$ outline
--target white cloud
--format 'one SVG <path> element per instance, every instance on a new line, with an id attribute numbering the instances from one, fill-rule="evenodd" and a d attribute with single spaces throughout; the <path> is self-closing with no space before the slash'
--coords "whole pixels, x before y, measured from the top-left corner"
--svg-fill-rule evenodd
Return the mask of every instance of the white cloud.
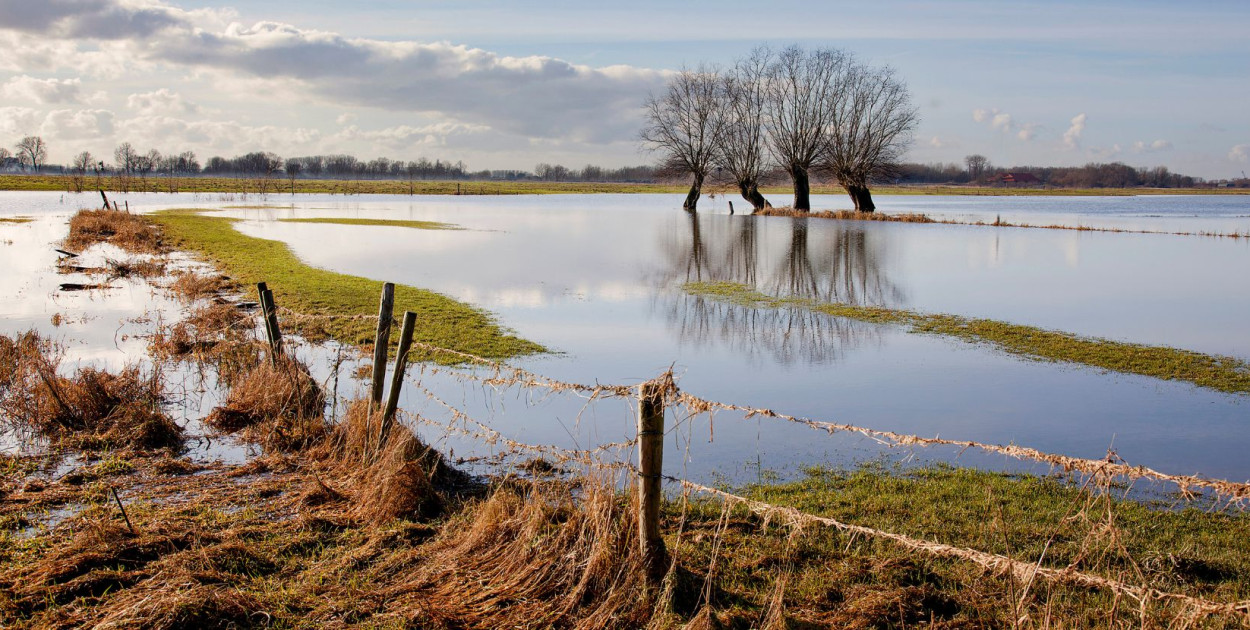
<path id="1" fill-rule="evenodd" d="M 1229 160 L 1239 162 L 1250 162 L 1250 144 L 1238 144 L 1231 148 L 1227 156 Z"/>
<path id="2" fill-rule="evenodd" d="M 336 123 L 341 126 L 345 126 L 355 122 L 357 118 L 356 114 L 348 112 L 344 112 L 336 118 Z"/>
<path id="3" fill-rule="evenodd" d="M 72 79 L 39 79 L 26 75 L 21 75 L 12 78 L 0 87 L 0 93 L 5 99 L 21 100 L 38 104 L 52 104 L 75 103 L 81 102 L 81 80 L 76 78 Z"/>
<path id="4" fill-rule="evenodd" d="M 1091 148 L 1088 150 L 1088 154 L 1093 157 L 1099 159 L 1110 159 L 1120 155 L 1123 151 L 1123 147 L 1117 143 L 1108 148 L 1102 147 Z"/>
<path id="5" fill-rule="evenodd" d="M 84 110 L 59 109 L 49 112 L 40 127 L 40 133 L 50 139 L 71 140 L 94 139 L 109 136 L 113 133 L 114 114 L 110 111 L 98 109 Z"/>
<path id="6" fill-rule="evenodd" d="M 273 22 L 260 22 L 250 26 L 228 21 L 234 15 L 219 11 L 187 11 L 149 0 L 0 0 L 0 29 L 50 40 L 91 39 L 94 50 L 107 56 L 92 63 L 102 69 L 114 64 L 159 64 L 229 71 L 238 79 L 249 77 L 297 84 L 306 99 L 309 94 L 330 105 L 363 105 L 397 112 L 421 114 L 531 138 L 565 139 L 579 142 L 608 143 L 634 138 L 644 95 L 661 87 L 668 73 L 625 66 L 590 67 L 548 57 L 510 57 L 475 48 L 444 43 L 360 39 Z M 45 63 L 58 63 L 50 50 Z"/>
<path id="7" fill-rule="evenodd" d="M 1085 113 L 1081 113 L 1071 119 L 1069 128 L 1063 135 L 1063 140 L 1064 146 L 1070 149 L 1074 149 L 1080 147 L 1080 140 L 1086 125 L 1087 117 Z"/>
<path id="8" fill-rule="evenodd" d="M 1031 122 L 1018 122 L 1012 115 L 997 108 L 984 109 L 984 108 L 973 109 L 972 116 L 973 120 L 978 123 L 988 124 L 992 129 L 1001 133 L 1013 133 L 1020 141 L 1027 142 L 1032 141 L 1036 136 L 1038 131 L 1042 128 L 1039 124 Z"/>
<path id="9" fill-rule="evenodd" d="M 200 113 L 200 108 L 196 105 L 186 101 L 181 95 L 166 88 L 162 88 L 152 92 L 128 95 L 127 106 L 142 115 L 179 115 Z"/>
<path id="10" fill-rule="evenodd" d="M 1137 153 L 1149 153 L 1170 150 L 1173 146 L 1170 141 L 1160 139 L 1149 143 L 1142 141 L 1138 141 L 1133 144 L 1132 150 Z"/>
<path id="11" fill-rule="evenodd" d="M 119 136 L 140 147 L 159 147 L 164 151 L 179 151 L 188 146 L 202 147 L 228 154 L 245 153 L 251 151 L 271 151 L 283 154 L 308 151 L 309 146 L 321 142 L 322 136 L 319 130 L 297 127 L 284 127 L 268 125 L 254 126 L 237 122 L 203 119 L 189 120 L 161 115 L 130 118 L 119 123 Z"/>
<path id="12" fill-rule="evenodd" d="M 38 132 L 39 126 L 42 122 L 44 117 L 41 112 L 33 108 L 8 106 L 9 107 L 0 107 L 0 137 L 7 137 L 31 135 Z"/>

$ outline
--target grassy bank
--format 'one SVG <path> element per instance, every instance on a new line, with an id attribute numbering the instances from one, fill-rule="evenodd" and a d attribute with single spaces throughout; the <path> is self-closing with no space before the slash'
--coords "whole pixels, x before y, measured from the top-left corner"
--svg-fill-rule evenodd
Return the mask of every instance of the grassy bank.
<path id="1" fill-rule="evenodd" d="M 1003 351 L 1032 359 L 1068 362 L 1125 373 L 1143 375 L 1161 379 L 1186 381 L 1199 386 L 1231 393 L 1250 393 L 1250 364 L 1236 358 L 1210 355 L 1168 347 L 1143 345 L 1093 338 L 1017 324 L 945 314 L 930 314 L 907 310 L 836 303 L 825 303 L 803 298 L 779 298 L 763 294 L 745 285 L 734 283 L 688 283 L 683 289 L 690 294 L 752 308 L 799 308 L 834 316 L 881 324 L 902 325 L 915 332 L 949 336 L 973 343 L 986 344 Z"/>
<path id="2" fill-rule="evenodd" d="M 303 194 L 492 195 L 539 194 L 643 193 L 686 194 L 689 184 L 679 183 L 656 184 L 626 183 L 508 181 L 439 181 L 298 179 L 293 183 L 286 179 L 277 178 L 266 180 L 221 177 L 135 178 L 125 185 L 112 177 L 99 180 L 98 185 L 108 192 L 165 192 L 288 195 L 293 192 Z M 888 185 L 872 188 L 873 195 L 1067 196 L 1171 195 L 1178 194 L 1250 194 L 1250 189 L 1208 188 L 1179 189 L 1141 188 L 1019 188 L 931 185 Z M 0 191 L 96 191 L 98 182 L 89 176 L 78 186 L 70 175 L 0 175 Z M 734 200 L 741 199 L 733 186 L 707 186 L 704 195 L 722 195 Z M 846 195 L 840 186 L 813 182 L 811 194 Z M 793 193 L 793 189 L 785 185 L 762 186 L 761 192 L 770 197 L 785 197 Z"/>
<path id="3" fill-rule="evenodd" d="M 311 339 L 331 337 L 347 343 L 365 345 L 372 343 L 376 321 L 357 317 L 376 314 L 382 282 L 315 268 L 298 259 L 284 243 L 247 236 L 234 229 L 234 219 L 201 215 L 197 210 L 172 210 L 151 215 L 174 246 L 194 252 L 214 264 L 240 284 L 251 285 L 264 281 L 273 290 L 278 305 L 312 317 L 285 322 L 284 326 L 294 326 Z M 543 347 L 508 333 L 485 312 L 437 293 L 398 284 L 395 291 L 395 313 L 412 310 L 418 314 L 414 340 L 490 358 L 502 358 L 544 351 Z"/>

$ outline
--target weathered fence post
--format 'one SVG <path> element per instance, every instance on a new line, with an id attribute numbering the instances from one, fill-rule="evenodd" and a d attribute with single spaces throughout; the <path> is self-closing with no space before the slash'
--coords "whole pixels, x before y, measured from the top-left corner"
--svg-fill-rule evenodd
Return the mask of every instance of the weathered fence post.
<path id="1" fill-rule="evenodd" d="M 378 449 L 379 453 L 385 445 L 397 409 L 409 352 L 411 348 L 412 340 L 416 319 L 416 313 L 407 310 L 404 315 L 399 345 L 389 393 L 382 419 L 378 442 Z"/>
<path id="2" fill-rule="evenodd" d="M 276 364 L 278 355 L 281 351 L 281 335 L 272 291 L 268 289 L 266 282 L 259 282 L 257 288 L 268 341 L 271 347 L 271 359 Z"/>
<path id="3" fill-rule="evenodd" d="M 639 441 L 638 522 L 640 548 L 649 581 L 656 586 L 664 573 L 665 548 L 660 533 L 659 519 L 660 515 L 662 461 L 665 411 L 663 386 L 658 381 L 649 381 L 639 386 L 638 437 Z"/>
<path id="4" fill-rule="evenodd" d="M 381 407 L 384 385 L 387 354 L 389 343 L 394 300 L 394 283 L 384 283 L 380 300 L 379 317 L 375 341 L 370 399 L 370 414 Z"/>

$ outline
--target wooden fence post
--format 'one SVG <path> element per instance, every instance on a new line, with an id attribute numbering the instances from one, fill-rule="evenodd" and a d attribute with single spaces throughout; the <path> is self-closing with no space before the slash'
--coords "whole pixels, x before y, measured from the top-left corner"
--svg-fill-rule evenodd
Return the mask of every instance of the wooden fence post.
<path id="1" fill-rule="evenodd" d="M 380 300 L 379 317 L 375 341 L 370 399 L 370 413 L 374 412 L 381 407 L 383 394 L 387 354 L 389 343 L 394 300 L 394 283 L 384 283 Z"/>
<path id="2" fill-rule="evenodd" d="M 663 575 L 666 553 L 659 526 L 661 491 L 661 482 L 665 408 L 664 403 L 664 388 L 657 381 L 649 381 L 639 386 L 639 405 L 638 428 L 639 449 L 638 508 L 638 526 L 641 552 L 649 581 L 653 586 L 658 584 Z"/>
<path id="3" fill-rule="evenodd" d="M 389 393 L 383 415 L 377 448 L 380 453 L 386 442 L 396 413 L 410 349 L 416 320 L 416 313 L 407 310 L 404 315 L 399 346 L 398 350 Z"/>
<path id="4" fill-rule="evenodd" d="M 272 291 L 268 289 L 266 283 L 260 282 L 257 286 L 267 338 L 271 348 L 271 359 L 276 365 L 277 355 L 281 353 L 281 335 Z"/>

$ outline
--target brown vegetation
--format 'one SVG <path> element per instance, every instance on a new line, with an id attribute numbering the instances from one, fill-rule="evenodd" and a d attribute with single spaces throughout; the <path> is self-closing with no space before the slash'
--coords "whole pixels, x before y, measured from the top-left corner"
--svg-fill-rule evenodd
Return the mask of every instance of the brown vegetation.
<path id="1" fill-rule="evenodd" d="M 169 283 L 168 287 L 174 295 L 187 302 L 191 302 L 199 299 L 217 296 L 232 288 L 232 284 L 228 278 L 219 274 L 202 274 L 190 271 L 177 271 L 172 274 L 174 280 Z"/>
<path id="2" fill-rule="evenodd" d="M 152 254 L 162 253 L 166 248 L 156 227 L 143 216 L 115 210 L 101 209 L 103 210 L 81 210 L 69 220 L 69 233 L 64 242 L 67 248 L 80 250 L 97 243 L 107 242 L 131 253 Z"/>
<path id="3" fill-rule="evenodd" d="M 851 220 L 899 222 L 914 223 L 933 223 L 938 222 L 926 215 L 918 213 L 886 214 L 875 212 L 865 212 L 853 210 L 827 211 L 801 211 L 788 207 L 770 207 L 754 213 L 756 215 Z"/>
<path id="4" fill-rule="evenodd" d="M 325 395 L 304 364 L 285 355 L 278 355 L 275 361 L 260 361 L 241 375 L 237 383 L 232 386 L 225 405 L 214 409 L 204 421 L 207 425 L 226 433 L 242 432 L 244 439 L 260 445 L 268 451 L 287 452 L 299 451 L 319 443 L 327 434 L 328 426 L 324 418 Z"/>
<path id="5" fill-rule="evenodd" d="M 149 341 L 149 351 L 153 357 L 166 360 L 195 362 L 204 367 L 211 367 L 219 383 L 228 386 L 236 382 L 258 363 L 263 346 L 255 340 L 253 333 L 254 322 L 234 304 L 223 302 L 213 302 L 194 308 L 186 318 L 153 334 Z"/>
<path id="6" fill-rule="evenodd" d="M 136 366 L 128 366 L 117 374 L 91 367 L 79 368 L 71 378 L 57 375 L 57 360 L 51 351 L 51 346 L 32 331 L 14 339 L 3 337 L 0 343 L 0 409 L 6 423 L 15 428 L 33 431 L 59 445 L 83 449 L 120 448 L 150 449 L 182 447 L 183 431 L 162 409 L 163 387 L 157 371 L 145 376 Z"/>

